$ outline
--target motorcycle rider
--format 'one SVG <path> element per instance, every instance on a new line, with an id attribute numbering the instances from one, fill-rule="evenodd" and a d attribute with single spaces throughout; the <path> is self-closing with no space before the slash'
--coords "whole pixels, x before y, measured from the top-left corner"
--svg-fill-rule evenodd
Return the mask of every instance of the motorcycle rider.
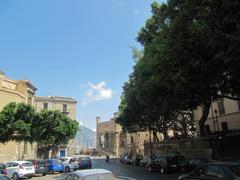
<path id="1" fill-rule="evenodd" d="M 106 160 L 107 164 L 109 161 L 109 157 L 110 156 L 106 155 Z"/>

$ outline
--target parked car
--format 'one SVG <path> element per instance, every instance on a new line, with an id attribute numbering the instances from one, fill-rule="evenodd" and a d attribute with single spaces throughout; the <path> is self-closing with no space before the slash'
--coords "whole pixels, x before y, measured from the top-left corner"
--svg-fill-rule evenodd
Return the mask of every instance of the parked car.
<path id="1" fill-rule="evenodd" d="M 64 168 L 64 170 L 67 172 L 74 171 L 78 169 L 78 164 L 75 158 L 71 157 L 62 157 L 59 159 L 63 162 Z"/>
<path id="2" fill-rule="evenodd" d="M 47 173 L 51 173 L 51 174 L 55 172 L 60 172 L 61 174 L 64 170 L 64 166 L 61 160 L 55 159 L 48 159 L 47 162 Z"/>
<path id="3" fill-rule="evenodd" d="M 186 173 L 190 172 L 200 165 L 206 163 L 210 162 L 210 161 L 204 158 L 194 158 L 190 160 L 181 166 L 181 172 Z"/>
<path id="4" fill-rule="evenodd" d="M 73 172 L 69 174 L 65 177 L 65 180 L 134 180 L 136 179 L 125 177 L 115 177 L 113 173 L 110 171 L 103 169 L 92 169 L 90 170 L 80 170 Z"/>
<path id="5" fill-rule="evenodd" d="M 180 154 L 170 154 L 169 156 L 171 157 L 178 162 L 179 166 L 181 167 L 187 163 L 187 161 L 185 157 L 186 156 L 184 156 Z"/>
<path id="6" fill-rule="evenodd" d="M 80 157 L 78 160 L 78 169 L 91 169 L 92 167 L 92 162 L 90 157 Z"/>
<path id="7" fill-rule="evenodd" d="M 191 172 L 187 174 L 179 176 L 178 180 L 190 180 L 194 179 L 198 180 L 202 179 L 211 180 L 238 180 L 240 177 L 240 165 L 239 163 L 225 162 L 214 162 L 216 163 L 211 163 L 203 164 L 199 166 Z"/>
<path id="8" fill-rule="evenodd" d="M 158 157 L 150 162 L 149 163 L 147 166 L 149 171 L 160 171 L 162 174 L 168 172 L 177 172 L 179 169 L 179 164 L 177 160 L 170 156 L 158 156 Z"/>
<path id="9" fill-rule="evenodd" d="M 2 174 L 0 174 L 0 180 L 11 180 L 13 179 L 8 176 L 3 174 Z"/>
<path id="10" fill-rule="evenodd" d="M 131 163 L 131 160 L 132 156 L 130 155 L 126 155 L 123 160 L 123 164 L 128 165 L 132 164 Z"/>
<path id="11" fill-rule="evenodd" d="M 140 165 L 140 161 L 144 158 L 143 157 L 142 155 L 137 155 L 133 156 L 130 160 L 130 162 L 132 165 L 139 166 Z"/>
<path id="12" fill-rule="evenodd" d="M 5 165 L 2 163 L 0 163 L 0 174 L 3 174 L 7 175 L 7 173 Z"/>
<path id="13" fill-rule="evenodd" d="M 46 168 L 47 164 L 46 160 L 29 160 L 27 161 L 31 161 L 35 168 L 35 175 L 40 175 L 40 174 L 44 176 L 46 175 L 47 171 L 47 166 Z"/>
<path id="14" fill-rule="evenodd" d="M 147 167 L 148 163 L 150 163 L 151 159 L 147 156 L 145 156 L 140 160 L 139 165 L 142 167 Z"/>
<path id="15" fill-rule="evenodd" d="M 7 175 L 11 177 L 16 180 L 20 178 L 28 177 L 29 178 L 33 177 L 35 172 L 35 169 L 33 165 L 30 161 L 12 161 L 14 162 L 9 162 L 5 164 L 6 169 L 7 173 Z"/>

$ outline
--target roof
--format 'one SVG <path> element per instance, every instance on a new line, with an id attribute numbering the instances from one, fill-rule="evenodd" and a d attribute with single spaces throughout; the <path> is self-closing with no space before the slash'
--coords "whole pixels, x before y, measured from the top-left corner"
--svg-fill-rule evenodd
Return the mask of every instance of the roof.
<path id="1" fill-rule="evenodd" d="M 94 174 L 110 174 L 108 173 L 112 174 L 112 172 L 105 169 L 89 169 L 85 170 L 79 170 L 72 173 L 75 173 L 82 176 L 86 176 Z"/>
<path id="2" fill-rule="evenodd" d="M 41 100 L 56 101 L 65 101 L 77 103 L 78 102 L 74 99 L 69 97 L 55 96 L 35 96 L 35 100 Z"/>
<path id="3" fill-rule="evenodd" d="M 209 163 L 206 164 L 210 165 L 220 165 L 227 166 L 240 165 L 240 163 L 236 162 L 213 162 Z"/>
<path id="4" fill-rule="evenodd" d="M 10 161 L 12 162 L 19 163 L 19 164 L 31 162 L 29 161 Z"/>

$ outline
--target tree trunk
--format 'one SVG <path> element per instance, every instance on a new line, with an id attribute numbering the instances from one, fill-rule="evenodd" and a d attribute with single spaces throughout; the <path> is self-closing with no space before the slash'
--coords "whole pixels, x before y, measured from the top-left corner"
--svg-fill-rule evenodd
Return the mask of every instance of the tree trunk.
<path id="1" fill-rule="evenodd" d="M 199 124 L 200 131 L 200 135 L 201 137 L 205 137 L 206 136 L 205 127 L 205 123 L 207 119 L 208 116 L 211 103 L 212 102 L 206 101 L 205 102 L 203 105 L 204 106 L 202 115 L 200 120 L 198 124 Z"/>
<path id="2" fill-rule="evenodd" d="M 49 152 L 51 148 L 52 147 L 47 146 L 49 147 L 38 147 L 37 152 L 37 158 L 40 159 L 49 159 Z"/>
<path id="3" fill-rule="evenodd" d="M 157 135 L 157 131 L 155 130 L 153 130 L 153 135 L 154 141 L 159 142 L 159 139 Z"/>
<path id="4" fill-rule="evenodd" d="M 150 152 L 150 156 L 151 158 L 153 154 L 152 153 L 152 146 L 151 133 L 151 128 L 149 128 L 149 148 Z"/>
<path id="5" fill-rule="evenodd" d="M 56 158 L 56 155 L 58 151 L 58 147 L 52 146 L 52 150 L 51 155 L 52 158 Z"/>

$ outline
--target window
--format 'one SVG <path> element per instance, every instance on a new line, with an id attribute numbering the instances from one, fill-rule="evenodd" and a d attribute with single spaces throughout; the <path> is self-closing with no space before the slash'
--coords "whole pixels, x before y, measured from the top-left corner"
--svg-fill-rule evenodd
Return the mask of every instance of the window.
<path id="1" fill-rule="evenodd" d="M 63 104 L 63 112 L 67 112 L 67 104 Z"/>
<path id="2" fill-rule="evenodd" d="M 200 177 L 205 176 L 206 172 L 204 171 L 206 171 L 204 167 L 200 167 L 196 169 L 193 174 L 194 177 Z"/>
<path id="3" fill-rule="evenodd" d="M 212 177 L 223 178 L 224 177 L 224 173 L 220 168 L 213 166 L 209 166 L 207 169 L 207 174 L 205 175 Z"/>
<path id="4" fill-rule="evenodd" d="M 43 109 L 46 109 L 47 111 L 48 107 L 48 103 L 44 103 L 43 105 Z"/>
<path id="5" fill-rule="evenodd" d="M 225 114 L 224 101 L 222 100 L 217 103 L 218 104 L 219 114 Z"/>
<path id="6" fill-rule="evenodd" d="M 124 141 L 122 141 L 121 144 L 121 146 L 124 146 Z"/>
<path id="7" fill-rule="evenodd" d="M 228 123 L 227 122 L 222 122 L 221 124 L 222 128 L 222 132 L 223 130 L 224 132 L 228 131 Z"/>
<path id="8" fill-rule="evenodd" d="M 133 143 L 133 137 L 131 137 L 131 143 Z"/>

